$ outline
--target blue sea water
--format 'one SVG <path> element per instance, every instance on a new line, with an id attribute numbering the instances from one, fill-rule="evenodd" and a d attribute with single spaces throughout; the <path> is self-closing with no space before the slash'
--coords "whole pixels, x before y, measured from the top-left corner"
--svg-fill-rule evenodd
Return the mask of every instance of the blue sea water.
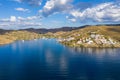
<path id="1" fill-rule="evenodd" d="M 37 39 L 39 40 L 21 41 L 17 41 L 13 43 L 5 45 L 0 46 L 0 80 L 120 80 L 120 48 L 70 48 L 63 45 L 59 43 L 54 39 Z"/>

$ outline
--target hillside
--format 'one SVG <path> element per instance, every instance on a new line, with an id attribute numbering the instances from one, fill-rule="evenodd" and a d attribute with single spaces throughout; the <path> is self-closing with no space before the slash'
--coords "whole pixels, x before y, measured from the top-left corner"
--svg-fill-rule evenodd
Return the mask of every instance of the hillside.
<path id="1" fill-rule="evenodd" d="M 7 35 L 0 35 L 0 45 L 2 45 L 6 44 L 11 43 L 16 40 L 15 38 L 11 36 L 11 37 Z"/>
<path id="2" fill-rule="evenodd" d="M 80 29 L 67 32 L 58 32 L 54 34 L 58 39 L 59 37 L 59 40 L 58 41 L 65 45 L 75 47 L 120 47 L 120 26 L 91 26 L 87 27 Z"/>
<path id="3" fill-rule="evenodd" d="M 11 32 L 7 32 L 5 33 L 0 35 L 0 45 L 7 44 L 13 42 L 17 40 L 28 40 L 41 38 L 41 36 L 43 35 L 32 32 L 24 31 L 9 31 Z"/>
<path id="4" fill-rule="evenodd" d="M 41 34 L 33 33 L 35 32 L 23 31 L 12 31 L 8 33 L 5 33 L 5 35 L 9 35 L 8 36 L 16 38 L 16 40 L 26 40 L 37 39 L 41 37 Z"/>
<path id="5" fill-rule="evenodd" d="M 7 31 L 2 30 L 2 33 L 0 35 L 0 44 L 7 44 L 17 40 L 27 40 L 36 39 L 44 37 L 49 38 L 54 38 L 58 39 L 58 41 L 64 45 L 72 47 L 120 47 L 120 27 L 119 25 L 115 26 L 98 25 L 94 26 L 84 26 L 80 28 L 81 27 L 71 28 L 66 29 L 68 28 L 50 29 L 45 32 L 46 33 L 40 34 L 42 33 L 38 31 L 40 30 L 29 29 L 19 30 L 5 30 Z M 61 30 L 64 29 L 66 30 Z M 58 31 L 55 31 L 56 30 Z"/>

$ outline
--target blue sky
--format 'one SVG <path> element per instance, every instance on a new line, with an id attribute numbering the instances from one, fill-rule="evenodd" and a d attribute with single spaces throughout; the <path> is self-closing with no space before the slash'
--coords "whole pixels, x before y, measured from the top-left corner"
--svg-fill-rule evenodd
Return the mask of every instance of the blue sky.
<path id="1" fill-rule="evenodd" d="M 14 29 L 33 28 L 56 28 L 68 26 L 69 27 L 77 27 L 83 25 L 92 25 L 96 24 L 117 23 L 117 25 L 120 21 L 120 1 L 118 0 L 0 0 L 0 28 L 7 29 Z"/>

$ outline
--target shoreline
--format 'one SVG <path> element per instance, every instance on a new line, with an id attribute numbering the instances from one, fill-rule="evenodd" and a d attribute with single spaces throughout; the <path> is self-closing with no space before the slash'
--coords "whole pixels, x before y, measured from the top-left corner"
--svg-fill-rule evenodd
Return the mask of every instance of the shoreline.
<path id="1" fill-rule="evenodd" d="M 92 45 L 88 46 L 83 46 L 85 45 L 81 46 L 73 46 L 64 44 L 58 41 L 57 37 L 56 40 L 58 43 L 63 45 L 64 46 L 71 48 L 96 48 L 100 49 L 105 48 L 120 48 L 120 46 L 114 47 L 116 46 L 103 46 L 105 47 L 101 46 L 90 46 Z M 8 42 L 4 43 L 0 43 L 0 47 L 1 46 L 13 43 L 17 41 L 24 41 L 22 40 L 15 40 Z M 39 39 L 35 39 L 23 40 L 26 41 L 33 40 L 46 39 L 44 40 L 49 39 L 55 39 L 53 38 L 37 38 Z"/>
<path id="2" fill-rule="evenodd" d="M 44 39 L 56 39 L 60 44 L 70 47 L 76 47 L 80 48 L 78 47 L 95 48 L 93 47 L 98 48 L 107 48 L 107 47 L 111 48 L 115 48 L 120 47 L 120 26 L 118 27 L 114 26 L 108 27 L 110 26 L 89 26 L 87 27 L 75 30 L 64 32 L 66 31 L 59 31 L 55 33 L 53 33 L 49 32 L 45 34 L 32 32 L 30 31 L 18 31 L 20 30 L 16 31 L 7 32 L 5 33 L 0 35 L 0 45 L 3 45 L 11 43 L 18 40 L 22 40 L 24 42 L 25 40 L 29 40 Z"/>

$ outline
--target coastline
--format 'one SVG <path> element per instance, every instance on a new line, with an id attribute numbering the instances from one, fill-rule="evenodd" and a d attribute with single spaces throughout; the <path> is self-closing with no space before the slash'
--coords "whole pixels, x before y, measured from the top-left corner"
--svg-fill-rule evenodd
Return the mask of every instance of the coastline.
<path id="1" fill-rule="evenodd" d="M 111 27 L 107 26 L 89 26 L 87 27 L 75 30 L 69 31 L 59 31 L 55 33 L 50 32 L 43 34 L 42 35 L 39 31 L 39 33 L 32 31 L 34 32 L 24 30 L 20 31 L 20 30 L 13 31 L 4 33 L 5 34 L 0 34 L 0 45 L 8 44 L 18 40 L 33 40 L 44 38 L 42 39 L 51 38 L 56 38 L 58 42 L 62 44 L 63 45 L 70 47 L 76 47 L 80 48 L 78 47 L 95 48 L 93 47 L 98 48 L 119 48 L 120 46 L 120 26 L 109 26 Z"/>
<path id="2" fill-rule="evenodd" d="M 92 44 L 90 45 L 81 45 L 83 46 L 79 45 L 69 45 L 58 41 L 58 39 L 56 39 L 57 41 L 58 42 L 63 45 L 70 48 L 120 48 L 120 43 L 118 46 L 114 46 L 112 45 L 108 46 L 104 45 L 105 46 L 100 45 L 102 46 L 98 45 L 100 46 Z M 5 45 L 16 42 L 17 41 L 19 40 L 11 40 L 7 42 L 0 43 L 0 46 Z M 37 38 L 33 39 L 28 39 L 31 40 L 44 39 L 48 39 L 46 38 L 42 37 L 44 38 L 39 38 L 35 39 Z M 51 39 L 53 38 L 48 38 Z M 28 40 L 23 40 L 26 41 Z M 22 39 L 21 41 L 23 41 Z"/>

